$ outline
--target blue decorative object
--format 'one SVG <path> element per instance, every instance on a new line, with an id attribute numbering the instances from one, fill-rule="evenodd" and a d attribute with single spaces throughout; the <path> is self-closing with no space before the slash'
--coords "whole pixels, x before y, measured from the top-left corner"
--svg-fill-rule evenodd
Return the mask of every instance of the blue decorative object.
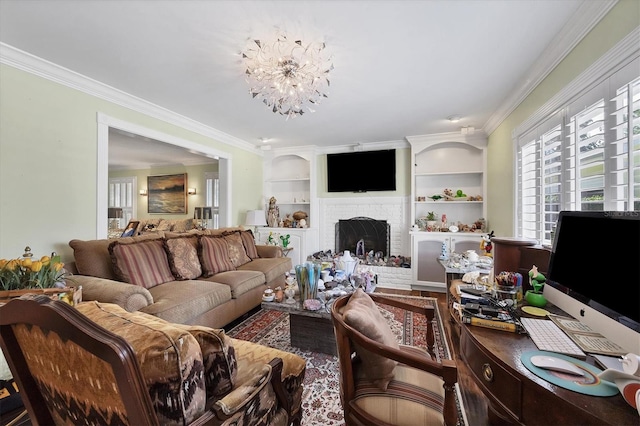
<path id="1" fill-rule="evenodd" d="M 439 257 L 440 260 L 444 260 L 448 259 L 448 254 L 447 245 L 445 241 L 444 243 L 443 241 L 441 250 L 441 254 Z"/>

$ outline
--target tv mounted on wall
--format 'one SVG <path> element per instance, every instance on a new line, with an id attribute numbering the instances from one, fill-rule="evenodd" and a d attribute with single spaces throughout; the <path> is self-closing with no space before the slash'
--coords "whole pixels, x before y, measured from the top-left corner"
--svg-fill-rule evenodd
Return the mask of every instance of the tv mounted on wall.
<path id="1" fill-rule="evenodd" d="M 395 150 L 362 151 L 327 154 L 327 186 L 328 192 L 356 192 L 379 191 L 396 191 L 396 159 Z"/>
<path id="2" fill-rule="evenodd" d="M 640 333 L 640 310 L 638 305 L 640 298 L 640 211 L 562 211 L 559 215 L 548 271 L 548 284 L 572 298 L 635 331 Z M 585 316 L 585 309 L 580 309 L 579 315 Z M 621 242 L 620 246 L 613 242 Z"/>

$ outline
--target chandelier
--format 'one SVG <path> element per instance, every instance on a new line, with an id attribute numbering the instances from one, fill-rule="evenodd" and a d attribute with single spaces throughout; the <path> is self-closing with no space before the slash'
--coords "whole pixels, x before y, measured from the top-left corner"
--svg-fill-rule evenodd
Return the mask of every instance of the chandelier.
<path id="1" fill-rule="evenodd" d="M 319 104 L 323 98 L 327 98 L 327 92 L 330 85 L 329 72 L 334 69 L 330 58 L 326 58 L 324 50 L 325 43 L 311 43 L 304 46 L 301 40 L 290 41 L 285 34 L 279 34 L 274 43 L 264 43 L 259 40 L 254 40 L 242 54 L 246 67 L 246 77 L 250 87 L 249 91 L 253 98 L 262 98 L 264 104 L 274 112 L 286 116 L 287 120 L 305 114 L 305 107 L 308 112 L 316 112 L 310 106 Z"/>

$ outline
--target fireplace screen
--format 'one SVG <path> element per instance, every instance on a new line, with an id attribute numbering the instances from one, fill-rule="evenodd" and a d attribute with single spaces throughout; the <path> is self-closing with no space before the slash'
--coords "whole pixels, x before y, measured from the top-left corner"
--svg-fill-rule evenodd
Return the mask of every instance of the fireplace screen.
<path id="1" fill-rule="evenodd" d="M 390 226 L 387 221 L 374 219 L 365 217 L 357 217 L 340 221 L 336 225 L 336 253 L 348 250 L 357 256 L 363 256 L 372 251 L 375 253 L 381 252 L 384 257 L 390 256 Z"/>

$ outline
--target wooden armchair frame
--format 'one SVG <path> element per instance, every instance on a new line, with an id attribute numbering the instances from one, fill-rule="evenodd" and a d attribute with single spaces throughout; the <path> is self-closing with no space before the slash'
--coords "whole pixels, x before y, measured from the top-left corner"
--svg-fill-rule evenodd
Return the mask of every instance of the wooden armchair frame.
<path id="1" fill-rule="evenodd" d="M 454 387 L 457 380 L 457 369 L 456 362 L 452 360 L 443 360 L 439 362 L 407 352 L 384 345 L 367 337 L 344 322 L 340 311 L 347 303 L 352 295 L 347 295 L 339 298 L 334 302 L 331 311 L 332 320 L 334 325 L 340 369 L 341 393 L 345 421 L 347 425 L 353 424 L 355 419 L 358 423 L 370 425 L 392 426 L 373 417 L 353 403 L 355 395 L 355 380 L 353 367 L 355 348 L 354 343 L 373 353 L 389 358 L 406 365 L 438 376 L 443 380 L 445 393 L 443 416 L 446 424 L 451 426 L 456 425 L 458 418 L 454 392 Z M 432 324 L 435 314 L 434 307 L 421 307 L 395 299 L 389 298 L 375 294 L 369 294 L 376 303 L 397 307 L 423 315 L 427 318 L 427 326 L 426 337 L 429 353 L 433 358 L 434 335 Z"/>
<path id="2" fill-rule="evenodd" d="M 0 345 L 20 391 L 23 402 L 33 424 L 54 424 L 55 420 L 49 410 L 49 405 L 36 380 L 31 373 L 23 350 L 20 346 L 14 329 L 16 325 L 38 326 L 45 333 L 55 332 L 62 342 L 72 342 L 86 352 L 86 356 L 93 356 L 107 363 L 111 368 L 120 399 L 124 409 L 122 414 L 131 425 L 158 425 L 159 421 L 156 414 L 142 373 L 135 354 L 126 340 L 98 325 L 74 308 L 63 302 L 55 301 L 43 295 L 29 296 L 12 300 L 4 305 L 0 305 Z M 284 361 L 280 358 L 274 358 L 269 363 L 272 369 L 270 380 L 263 385 L 273 386 L 279 405 L 289 414 L 289 422 L 295 425 L 300 425 L 301 410 L 292 413 L 292 408 L 283 385 L 281 377 Z M 230 417 L 210 400 L 204 413 L 189 425 L 221 424 Z M 65 356 L 64 351 L 68 346 L 62 345 L 60 356 Z M 81 374 L 90 376 L 92 371 L 81 371 Z M 242 409 L 251 399 L 247 399 L 245 403 L 236 408 Z M 39 355 L 31 353 L 29 356 Z"/>

